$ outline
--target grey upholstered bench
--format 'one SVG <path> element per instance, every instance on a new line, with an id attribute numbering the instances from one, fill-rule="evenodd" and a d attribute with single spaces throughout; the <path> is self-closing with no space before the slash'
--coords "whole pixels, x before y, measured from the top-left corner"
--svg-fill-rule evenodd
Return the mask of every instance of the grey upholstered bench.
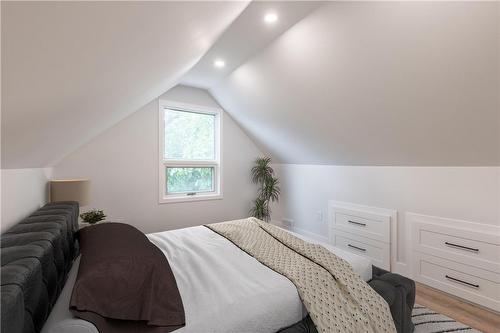
<path id="1" fill-rule="evenodd" d="M 414 328 L 411 318 L 415 300 L 415 293 L 416 289 L 414 281 L 398 274 L 392 273 L 384 270 L 377 267 L 373 266 L 372 275 L 372 279 L 368 282 L 370 286 L 380 294 L 386 301 L 389 304 L 392 316 L 398 333 L 409 333 L 413 332 Z"/>

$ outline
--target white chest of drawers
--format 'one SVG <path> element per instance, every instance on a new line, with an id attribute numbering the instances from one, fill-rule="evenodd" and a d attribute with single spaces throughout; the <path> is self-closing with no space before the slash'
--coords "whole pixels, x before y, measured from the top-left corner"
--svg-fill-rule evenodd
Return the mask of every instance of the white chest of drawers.
<path id="1" fill-rule="evenodd" d="M 473 223 L 464 221 L 444 219 L 422 215 L 407 213 L 406 220 L 411 226 L 412 271 L 414 279 L 425 284 L 478 304 L 488 307 L 496 311 L 500 311 L 500 228 L 495 226 Z"/>
<path id="2" fill-rule="evenodd" d="M 396 252 L 391 241 L 392 237 L 392 232 L 396 231 L 395 225 L 397 217 L 397 211 L 336 201 L 329 201 L 329 239 L 331 244 L 353 253 L 363 256 L 371 260 L 373 265 L 390 271 L 391 267 L 392 257 Z"/>

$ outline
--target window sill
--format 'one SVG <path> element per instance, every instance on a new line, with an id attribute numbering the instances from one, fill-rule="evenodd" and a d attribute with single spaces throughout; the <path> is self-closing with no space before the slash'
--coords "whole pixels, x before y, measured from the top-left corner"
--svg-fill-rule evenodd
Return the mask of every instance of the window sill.
<path id="1" fill-rule="evenodd" d="M 177 203 L 188 202 L 199 201 L 218 200 L 223 199 L 223 198 L 222 194 L 215 194 L 205 195 L 199 194 L 201 195 L 193 196 L 179 196 L 163 197 L 159 199 L 159 204 Z"/>

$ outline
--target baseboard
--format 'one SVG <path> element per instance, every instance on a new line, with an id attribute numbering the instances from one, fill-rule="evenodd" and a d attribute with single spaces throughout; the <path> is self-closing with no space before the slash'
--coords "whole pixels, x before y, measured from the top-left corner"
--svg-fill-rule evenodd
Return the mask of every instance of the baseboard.
<path id="1" fill-rule="evenodd" d="M 297 233 L 311 238 L 324 243 L 329 243 L 329 241 L 328 237 L 323 236 L 306 230 L 301 228 L 296 227 L 292 227 L 292 229 L 291 230 Z"/>
<path id="2" fill-rule="evenodd" d="M 271 220 L 270 223 L 281 228 L 288 230 L 292 230 L 291 226 L 286 224 L 279 220 Z"/>
<path id="3" fill-rule="evenodd" d="M 271 220 L 270 223 L 279 227 L 283 229 L 291 231 L 305 236 L 320 242 L 326 243 L 330 243 L 328 237 L 323 236 L 306 230 L 304 229 L 291 226 L 287 223 L 282 221 L 276 220 Z"/>
<path id="4" fill-rule="evenodd" d="M 395 273 L 402 275 L 411 279 L 412 279 L 412 275 L 409 271 L 409 267 L 406 263 L 400 262 L 396 262 L 394 267 L 392 267 L 392 271 Z"/>

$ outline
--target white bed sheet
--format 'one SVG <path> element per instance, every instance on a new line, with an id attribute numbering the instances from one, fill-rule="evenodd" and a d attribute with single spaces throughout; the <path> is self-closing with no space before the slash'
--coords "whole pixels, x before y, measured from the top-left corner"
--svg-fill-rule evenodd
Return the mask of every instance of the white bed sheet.
<path id="1" fill-rule="evenodd" d="M 175 333 L 235 333 L 275 332 L 281 328 L 289 326 L 302 319 L 306 314 L 295 287 L 288 279 L 261 264 L 256 260 L 239 249 L 233 243 L 202 226 L 149 234 L 148 239 L 161 249 L 168 259 L 176 279 L 183 302 L 186 316 L 186 325 Z M 64 289 L 41 333 L 99 333 L 91 323 L 75 318 L 68 309 L 72 290 L 78 268 L 78 260 L 73 266 Z M 308 241 L 322 244 L 337 255 L 348 261 L 362 278 L 367 281 L 371 278 L 371 265 L 369 260 L 298 234 L 293 234 Z"/>

